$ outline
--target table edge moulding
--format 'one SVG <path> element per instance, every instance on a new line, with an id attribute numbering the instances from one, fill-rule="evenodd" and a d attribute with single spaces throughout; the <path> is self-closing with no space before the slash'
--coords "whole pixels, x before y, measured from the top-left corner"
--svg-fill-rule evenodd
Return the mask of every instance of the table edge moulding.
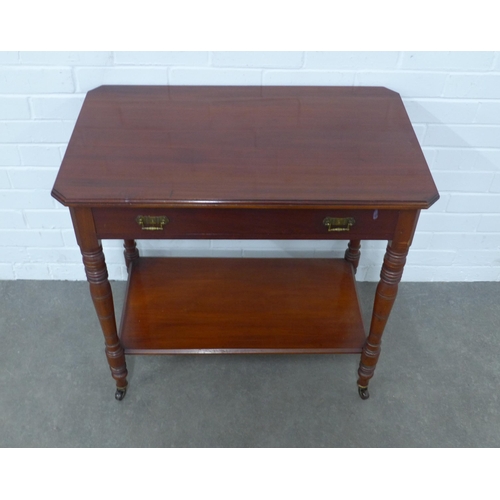
<path id="1" fill-rule="evenodd" d="M 142 354 L 359 353 L 358 387 L 360 398 L 368 399 L 368 386 L 379 358 L 382 335 L 394 302 L 420 212 L 440 198 L 399 94 L 383 87 L 102 86 L 87 93 L 51 194 L 69 209 L 97 315 L 104 335 L 106 356 L 116 385 L 115 399 L 122 400 L 128 387 L 125 356 Z M 347 240 L 345 258 L 182 258 L 140 257 L 136 242 L 141 239 L 260 239 Z M 365 334 L 354 276 L 360 259 L 361 240 L 388 240 L 369 329 Z M 129 278 L 121 321 L 118 328 L 101 239 L 122 239 Z"/>

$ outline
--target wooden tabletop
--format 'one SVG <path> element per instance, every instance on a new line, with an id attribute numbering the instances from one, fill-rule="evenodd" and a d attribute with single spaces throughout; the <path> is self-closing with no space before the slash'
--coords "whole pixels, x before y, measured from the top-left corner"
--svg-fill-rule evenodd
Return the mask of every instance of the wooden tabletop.
<path id="1" fill-rule="evenodd" d="M 439 196 L 399 94 L 381 87 L 331 87 L 103 86 L 88 92 L 51 194 L 66 206 L 155 206 L 302 207 L 429 208 Z"/>

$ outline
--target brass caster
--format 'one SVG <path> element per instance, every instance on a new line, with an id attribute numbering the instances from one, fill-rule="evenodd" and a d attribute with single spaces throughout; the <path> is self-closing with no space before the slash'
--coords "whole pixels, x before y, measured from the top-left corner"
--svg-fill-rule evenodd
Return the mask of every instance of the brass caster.
<path id="1" fill-rule="evenodd" d="M 369 397 L 368 387 L 364 387 L 358 386 L 358 391 L 359 395 L 363 400 L 367 400 Z"/>
<path id="2" fill-rule="evenodd" d="M 115 399 L 119 401 L 122 401 L 126 395 L 127 387 L 123 387 L 125 388 L 117 388 L 115 394 Z"/>

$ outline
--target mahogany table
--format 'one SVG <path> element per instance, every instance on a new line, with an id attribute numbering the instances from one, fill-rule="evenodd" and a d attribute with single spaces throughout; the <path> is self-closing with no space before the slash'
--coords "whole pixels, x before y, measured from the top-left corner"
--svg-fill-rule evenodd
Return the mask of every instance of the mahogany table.
<path id="1" fill-rule="evenodd" d="M 357 384 L 360 396 L 365 400 L 380 352 L 381 338 L 392 307 L 420 212 L 440 198 L 399 95 L 382 87 L 269 87 L 103 86 L 88 92 L 51 194 L 70 210 L 93 301 L 105 337 L 105 352 L 117 387 L 115 397 L 123 400 L 127 386 L 126 354 L 252 353 L 361 353 Z M 235 258 L 140 258 L 135 239 L 176 239 L 258 239 L 349 240 L 344 259 L 324 258 L 295 259 Z M 370 329 L 366 336 L 359 307 L 354 276 L 360 257 L 360 240 L 389 240 L 375 299 Z M 129 278 L 121 324 L 117 331 L 112 294 L 100 239 L 123 239 Z"/>

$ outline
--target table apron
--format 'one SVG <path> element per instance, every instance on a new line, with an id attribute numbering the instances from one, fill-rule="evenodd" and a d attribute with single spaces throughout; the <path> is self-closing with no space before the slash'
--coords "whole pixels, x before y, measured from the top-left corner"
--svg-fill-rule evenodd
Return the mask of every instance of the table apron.
<path id="1" fill-rule="evenodd" d="M 385 240 L 393 238 L 399 214 L 399 210 L 347 209 L 253 209 L 191 208 L 140 208 L 101 207 L 92 209 L 96 235 L 103 239 L 340 239 L 344 240 L 357 239 Z"/>

